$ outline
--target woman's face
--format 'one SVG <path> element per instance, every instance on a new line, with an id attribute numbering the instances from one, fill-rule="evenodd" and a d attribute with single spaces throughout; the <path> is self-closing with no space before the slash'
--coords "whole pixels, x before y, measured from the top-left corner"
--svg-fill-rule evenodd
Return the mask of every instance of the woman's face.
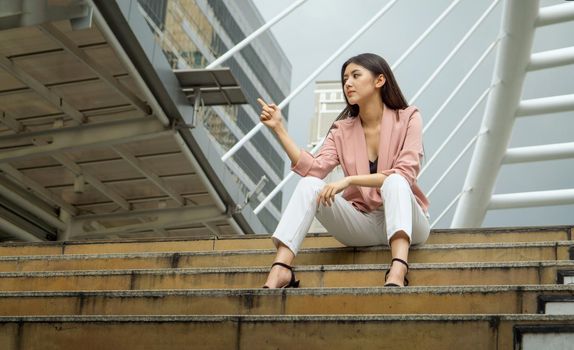
<path id="1" fill-rule="evenodd" d="M 364 101 L 367 101 L 371 98 L 373 94 L 379 95 L 379 89 L 384 84 L 385 80 L 382 75 L 375 77 L 372 72 L 361 66 L 354 63 L 349 63 L 345 69 L 343 77 L 343 86 L 345 95 L 350 105 L 360 104 Z"/>

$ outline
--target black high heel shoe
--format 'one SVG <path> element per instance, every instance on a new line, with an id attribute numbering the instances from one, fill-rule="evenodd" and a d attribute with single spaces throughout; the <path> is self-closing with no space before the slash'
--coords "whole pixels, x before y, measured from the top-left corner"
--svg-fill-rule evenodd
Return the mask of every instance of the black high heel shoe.
<path id="1" fill-rule="evenodd" d="M 276 262 L 272 264 L 272 268 L 277 265 L 281 266 L 290 270 L 291 272 L 291 279 L 289 283 L 279 288 L 283 289 L 286 288 L 298 288 L 300 283 L 300 281 L 299 280 L 295 280 L 295 275 L 291 266 L 288 265 L 280 262 Z M 262 288 L 268 288 L 270 287 L 264 285 Z"/>
<path id="2" fill-rule="evenodd" d="M 404 282 L 404 287 L 408 286 L 409 282 L 407 278 L 406 277 L 408 273 L 409 266 L 407 262 L 401 259 L 397 258 L 393 258 L 391 264 L 391 268 L 394 261 L 397 261 L 403 264 L 407 267 L 407 272 L 405 273 Z M 384 287 L 399 287 L 401 286 L 394 283 L 385 283 L 384 285 Z M 390 267 L 386 272 L 385 277 L 385 281 L 386 282 L 388 275 L 390 271 Z"/>

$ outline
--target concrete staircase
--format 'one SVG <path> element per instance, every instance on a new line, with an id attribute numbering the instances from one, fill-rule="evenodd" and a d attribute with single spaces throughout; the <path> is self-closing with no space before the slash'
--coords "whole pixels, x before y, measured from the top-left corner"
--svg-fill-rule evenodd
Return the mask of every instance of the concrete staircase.
<path id="1" fill-rule="evenodd" d="M 0 349 L 251 349 L 489 349 L 537 349 L 574 349 L 574 241 L 574 227 L 558 227 L 466 230 L 434 230 L 426 246 L 412 248 L 409 260 L 411 286 L 406 288 L 382 288 L 384 273 L 391 258 L 387 247 L 346 248 L 329 236 L 308 236 L 296 261 L 296 273 L 302 288 L 287 290 L 261 290 L 275 251 L 268 236 L 152 241 L 71 242 L 34 244 L 8 243 L 0 244 Z"/>

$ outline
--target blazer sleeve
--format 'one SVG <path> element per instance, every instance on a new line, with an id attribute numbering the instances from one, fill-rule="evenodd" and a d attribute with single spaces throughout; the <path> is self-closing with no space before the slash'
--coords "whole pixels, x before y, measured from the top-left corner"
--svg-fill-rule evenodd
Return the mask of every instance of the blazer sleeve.
<path id="1" fill-rule="evenodd" d="M 414 112 L 409 118 L 405 139 L 399 155 L 392 168 L 381 172 L 387 176 L 394 173 L 402 175 L 408 182 L 410 186 L 413 186 L 416 182 L 420 169 L 420 161 L 423 155 L 422 138 L 422 118 L 419 112 Z"/>
<path id="2" fill-rule="evenodd" d="M 330 173 L 339 163 L 339 158 L 333 133 L 337 129 L 333 128 L 328 134 L 323 144 L 315 156 L 303 149 L 301 149 L 300 157 L 297 163 L 291 166 L 291 170 L 304 177 L 309 176 L 313 176 L 322 179 Z"/>

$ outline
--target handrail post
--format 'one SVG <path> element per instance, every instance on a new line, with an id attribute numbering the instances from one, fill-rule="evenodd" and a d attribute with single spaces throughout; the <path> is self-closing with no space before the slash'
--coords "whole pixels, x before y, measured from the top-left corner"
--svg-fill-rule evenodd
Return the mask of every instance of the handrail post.
<path id="1" fill-rule="evenodd" d="M 458 203 L 451 226 L 452 228 L 475 227 L 480 227 L 483 221 L 487 211 L 496 179 L 509 142 L 511 133 L 520 99 L 525 76 L 530 59 L 536 21 L 538 17 L 539 7 L 539 0 L 505 0 L 502 24 L 503 37 L 499 47 L 493 77 L 493 81 L 501 80 L 493 89 L 488 99 L 482 124 L 481 130 L 487 130 L 486 134 L 479 135 L 463 188 L 473 188 L 474 190 L 463 194 Z"/>

